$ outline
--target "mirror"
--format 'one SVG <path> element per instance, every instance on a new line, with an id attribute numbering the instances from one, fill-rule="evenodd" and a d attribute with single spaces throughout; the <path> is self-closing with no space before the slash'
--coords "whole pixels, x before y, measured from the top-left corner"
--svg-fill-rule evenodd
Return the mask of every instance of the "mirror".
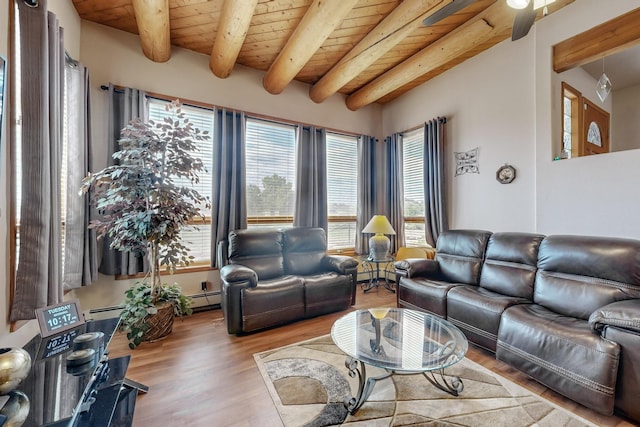
<path id="1" fill-rule="evenodd" d="M 553 150 L 554 159 L 569 158 L 592 154 L 620 151 L 640 148 L 640 56 L 640 32 L 636 29 L 628 29 L 638 25 L 632 22 L 640 16 L 640 8 L 630 12 L 575 36 L 554 46 L 554 68 L 553 83 L 554 103 L 552 124 L 554 129 Z M 596 92 L 597 84 L 604 72 L 612 84 L 612 89 L 603 102 Z M 595 145 L 588 141 L 594 134 L 596 128 L 604 131 L 600 135 L 602 143 Z M 619 33 L 624 33 L 624 37 L 602 37 L 610 33 L 614 34 L 617 29 Z M 593 119 L 595 113 L 604 124 Z M 603 149 L 604 143 L 609 144 Z"/>

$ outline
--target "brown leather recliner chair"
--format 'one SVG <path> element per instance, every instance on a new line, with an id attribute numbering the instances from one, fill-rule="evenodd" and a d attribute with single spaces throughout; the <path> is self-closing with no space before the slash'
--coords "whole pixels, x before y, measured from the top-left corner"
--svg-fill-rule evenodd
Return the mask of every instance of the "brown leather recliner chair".
<path id="1" fill-rule="evenodd" d="M 327 255 L 326 234 L 322 228 L 292 228 L 283 230 L 263 229 L 237 230 L 230 233 L 228 241 L 219 242 L 218 252 L 221 280 L 221 303 L 229 334 L 244 333 L 344 309 L 355 303 L 356 277 L 358 261 L 348 256 Z"/>

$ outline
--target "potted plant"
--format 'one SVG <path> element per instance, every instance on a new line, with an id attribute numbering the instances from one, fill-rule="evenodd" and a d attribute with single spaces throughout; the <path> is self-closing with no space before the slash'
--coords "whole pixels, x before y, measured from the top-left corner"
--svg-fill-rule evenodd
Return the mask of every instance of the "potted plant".
<path id="1" fill-rule="evenodd" d="M 100 237 L 109 236 L 111 249 L 131 252 L 148 257 L 150 270 L 145 278 L 125 292 L 125 306 L 121 315 L 120 329 L 126 331 L 130 347 L 134 348 L 142 342 L 161 338 L 171 332 L 174 315 L 191 314 L 191 299 L 183 295 L 178 285 L 162 285 L 160 275 L 161 265 L 171 272 L 181 265 L 188 265 L 193 259 L 179 232 L 196 217 L 202 217 L 201 207 L 210 207 L 209 199 L 193 189 L 191 184 L 199 182 L 198 173 L 205 171 L 202 161 L 192 154 L 198 150 L 197 143 L 208 139 L 208 132 L 200 132 L 184 115 L 177 100 L 167 105 L 168 116 L 162 122 L 134 120 L 121 131 L 120 150 L 112 155 L 117 163 L 83 179 L 82 192 L 89 193 L 91 201 L 102 215 L 90 223 Z"/>

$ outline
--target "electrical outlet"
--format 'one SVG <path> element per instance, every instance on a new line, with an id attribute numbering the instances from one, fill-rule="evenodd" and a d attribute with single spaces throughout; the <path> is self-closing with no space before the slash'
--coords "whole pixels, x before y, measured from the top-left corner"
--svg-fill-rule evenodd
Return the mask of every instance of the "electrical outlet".
<path id="1" fill-rule="evenodd" d="M 205 281 L 201 282 L 201 289 L 202 291 L 206 291 L 207 289 L 207 283 L 208 282 Z"/>

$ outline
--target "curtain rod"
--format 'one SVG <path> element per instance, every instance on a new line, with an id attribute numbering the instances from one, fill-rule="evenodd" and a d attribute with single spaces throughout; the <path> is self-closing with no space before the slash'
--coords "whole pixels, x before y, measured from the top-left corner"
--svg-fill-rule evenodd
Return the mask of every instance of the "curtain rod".
<path id="1" fill-rule="evenodd" d="M 423 123 L 423 124 L 415 126 L 411 128 L 405 130 L 399 133 L 406 133 L 414 131 L 424 127 L 425 123 Z M 438 122 L 442 124 L 446 124 L 447 122 L 447 118 L 445 117 L 437 117 Z"/>
<path id="2" fill-rule="evenodd" d="M 252 118 L 270 121 L 280 124 L 284 124 L 308 126 L 314 126 L 318 128 L 323 128 L 327 131 L 346 136 L 357 137 L 361 135 L 355 133 L 323 126 L 318 126 L 314 124 L 305 123 L 301 123 L 286 119 L 250 112 L 243 110 L 233 110 L 241 112 Z M 186 99 L 178 98 L 185 101 L 186 104 L 204 108 L 227 108 L 227 107 Z M 146 92 L 147 96 L 158 99 L 170 101 L 177 98 L 166 95 L 152 92 Z M 122 93 L 124 90 L 124 86 L 114 85 L 113 86 L 116 92 Z M 109 85 L 101 85 L 100 89 L 105 90 L 109 89 Z"/>
<path id="3" fill-rule="evenodd" d="M 78 61 L 73 59 L 67 51 L 65 49 L 65 58 L 67 62 L 71 67 L 75 68 L 77 67 L 79 63 Z"/>

